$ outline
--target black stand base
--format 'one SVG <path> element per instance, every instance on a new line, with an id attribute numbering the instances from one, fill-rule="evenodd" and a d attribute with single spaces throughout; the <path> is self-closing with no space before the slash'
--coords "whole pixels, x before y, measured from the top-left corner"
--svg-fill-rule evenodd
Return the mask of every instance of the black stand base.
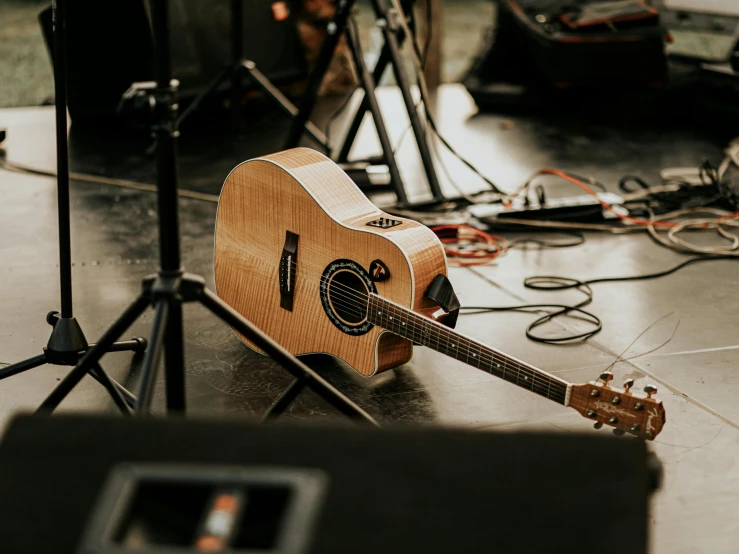
<path id="1" fill-rule="evenodd" d="M 143 280 L 143 292 L 103 335 L 98 343 L 90 346 L 74 369 L 68 374 L 39 408 L 39 412 L 52 412 L 87 373 L 95 377 L 101 356 L 117 347 L 115 341 L 150 305 L 155 309 L 155 315 L 150 337 L 150 344 L 143 361 L 138 395 L 134 402 L 134 413 L 143 414 L 149 411 L 162 353 L 165 352 L 167 412 L 181 414 L 185 412 L 185 395 L 184 360 L 179 349 L 168 350 L 168 344 L 182 344 L 169 342 L 173 333 L 182 331 L 182 304 L 186 302 L 199 302 L 216 316 L 246 337 L 291 373 L 295 379 L 283 396 L 268 410 L 265 419 L 278 417 L 304 388 L 308 387 L 346 416 L 362 422 L 377 425 L 371 416 L 226 304 L 207 288 L 202 277 L 182 272 L 160 272 Z"/>
<path id="2" fill-rule="evenodd" d="M 0 380 L 16 375 L 45 364 L 75 366 L 86 351 L 97 345 L 88 345 L 86 339 L 78 322 L 75 318 L 61 318 L 58 312 L 53 311 L 47 314 L 47 321 L 54 329 L 42 354 L 8 366 L 0 369 Z M 128 415 L 136 400 L 135 396 L 114 380 L 109 377 L 98 363 L 89 368 L 89 374 L 105 387 L 121 411 Z M 110 352 L 130 351 L 140 353 L 145 351 L 148 343 L 146 339 L 139 337 L 132 340 L 114 343 L 106 350 Z"/>

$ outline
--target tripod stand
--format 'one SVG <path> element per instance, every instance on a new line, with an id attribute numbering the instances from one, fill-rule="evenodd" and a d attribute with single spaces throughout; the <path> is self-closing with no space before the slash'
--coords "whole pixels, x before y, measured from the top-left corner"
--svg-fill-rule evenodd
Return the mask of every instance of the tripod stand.
<path id="1" fill-rule="evenodd" d="M 243 0 L 231 0 L 231 62 L 182 113 L 179 123 L 185 119 L 227 79 L 231 80 L 230 120 L 239 130 L 243 116 L 242 101 L 244 93 L 244 77 L 250 79 L 279 106 L 292 121 L 285 145 L 285 149 L 297 147 L 304 133 L 330 155 L 327 136 L 309 120 L 318 98 L 319 89 L 328 69 L 341 36 L 345 35 L 364 95 L 361 105 L 344 140 L 337 162 L 352 175 L 354 164 L 347 159 L 364 116 L 369 111 L 375 126 L 382 151 L 382 155 L 369 161 L 374 165 L 384 164 L 388 167 L 389 185 L 365 184 L 366 175 L 355 175 L 357 183 L 366 194 L 389 191 L 394 192 L 399 204 L 408 204 L 408 198 L 376 94 L 376 87 L 389 65 L 392 66 L 416 140 L 428 183 L 435 201 L 445 201 L 434 166 L 428 142 L 411 93 L 410 83 L 401 59 L 400 48 L 405 38 L 402 27 L 398 23 L 399 14 L 382 0 L 373 0 L 372 4 L 378 25 L 382 30 L 385 42 L 376 66 L 371 73 L 365 62 L 357 30 L 351 22 L 351 15 L 356 0 L 337 0 L 336 12 L 327 26 L 327 35 L 322 45 L 314 68 L 310 75 L 298 108 L 257 69 L 253 62 L 244 58 L 243 45 Z"/>
<path id="2" fill-rule="evenodd" d="M 365 94 L 359 109 L 345 138 L 337 160 L 339 164 L 347 163 L 349 154 L 360 126 L 367 111 L 371 113 L 383 151 L 382 161 L 387 165 L 393 182 L 401 183 L 395 187 L 399 204 L 407 204 L 408 200 L 401 180 L 392 146 L 389 141 L 375 93 L 375 88 L 389 65 L 391 66 L 409 118 L 429 187 L 436 202 L 445 201 L 435 169 L 428 141 L 411 92 L 410 82 L 401 58 L 400 47 L 405 38 L 399 18 L 404 16 L 393 7 L 387 5 L 385 0 L 372 0 L 373 10 L 385 42 L 375 67 L 371 75 L 365 63 L 356 28 L 348 22 L 355 0 L 339 0 L 334 20 L 329 26 L 329 33 L 321 48 L 315 70 L 311 73 L 306 92 L 303 96 L 297 114 L 293 119 L 285 144 L 285 148 L 292 148 L 298 145 L 303 134 L 304 125 L 309 119 L 315 106 L 321 83 L 342 33 L 346 34 L 361 84 Z"/>
<path id="3" fill-rule="evenodd" d="M 224 68 L 187 107 L 178 118 L 178 127 L 199 107 L 201 103 L 213 94 L 224 81 L 230 80 L 230 116 L 231 124 L 237 132 L 242 128 L 243 113 L 244 77 L 248 78 L 277 103 L 288 116 L 294 117 L 297 113 L 297 109 L 292 103 L 256 66 L 254 62 L 244 57 L 244 34 L 243 29 L 244 19 L 243 0 L 230 0 L 231 59 L 229 65 Z M 311 122 L 307 121 L 305 125 L 305 130 L 313 140 L 325 149 L 327 141 L 325 134 Z"/>
<path id="4" fill-rule="evenodd" d="M 369 415 L 226 304 L 207 288 L 202 277 L 185 273 L 181 263 L 179 238 L 177 182 L 177 109 L 176 96 L 179 83 L 170 76 L 168 0 L 152 0 L 152 24 L 154 32 L 156 83 L 137 83 L 132 87 L 138 96 L 148 100 L 137 104 L 149 106 L 153 120 L 152 129 L 156 137 L 157 175 L 157 204 L 159 219 L 160 268 L 157 274 L 144 279 L 142 293 L 103 335 L 98 343 L 87 351 L 79 362 L 42 404 L 38 411 L 52 412 L 90 369 L 96 367 L 100 359 L 123 332 L 151 305 L 155 311 L 149 346 L 142 364 L 141 377 L 135 408 L 137 414 L 145 414 L 150 406 L 162 352 L 165 358 L 166 405 L 169 414 L 184 414 L 186 409 L 182 307 L 184 302 L 198 302 L 251 341 L 278 362 L 294 376 L 293 382 L 266 414 L 268 418 L 276 417 L 285 410 L 303 388 L 308 387 L 347 416 L 366 423 L 377 425 Z"/>
<path id="5" fill-rule="evenodd" d="M 72 289 L 69 182 L 66 95 L 66 8 L 64 0 L 54 0 L 52 4 L 54 23 L 54 67 L 57 158 L 57 179 L 61 301 L 61 313 L 54 311 L 47 314 L 47 321 L 53 328 L 47 345 L 42 354 L 0 369 L 0 380 L 46 364 L 75 366 L 86 349 L 95 346 L 88 344 L 80 325 L 73 314 Z M 121 411 L 128 414 L 136 398 L 128 391 L 109 377 L 99 364 L 95 363 L 86 371 L 105 387 Z M 118 351 L 144 352 L 148 343 L 141 337 L 132 340 L 108 344 L 104 349 L 109 352 Z"/>

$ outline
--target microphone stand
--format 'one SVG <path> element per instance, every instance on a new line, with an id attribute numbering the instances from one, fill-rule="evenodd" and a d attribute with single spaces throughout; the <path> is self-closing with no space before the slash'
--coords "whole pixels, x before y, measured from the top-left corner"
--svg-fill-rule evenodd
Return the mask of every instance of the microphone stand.
<path id="1" fill-rule="evenodd" d="M 73 313 L 72 289 L 69 182 L 67 122 L 67 68 L 66 45 L 66 0 L 53 0 L 53 42 L 56 128 L 59 262 L 61 293 L 61 312 L 52 311 L 47 314 L 46 320 L 53 328 L 46 347 L 41 354 L 0 369 L 0 380 L 13 376 L 45 364 L 75 366 L 86 351 L 95 346 L 88 344 L 81 327 Z M 129 413 L 135 402 L 135 397 L 123 387 L 108 376 L 99 363 L 95 363 L 85 371 L 105 387 L 122 413 Z M 112 343 L 106 346 L 107 352 L 133 351 L 142 353 L 147 347 L 147 340 L 139 337 L 128 341 Z"/>

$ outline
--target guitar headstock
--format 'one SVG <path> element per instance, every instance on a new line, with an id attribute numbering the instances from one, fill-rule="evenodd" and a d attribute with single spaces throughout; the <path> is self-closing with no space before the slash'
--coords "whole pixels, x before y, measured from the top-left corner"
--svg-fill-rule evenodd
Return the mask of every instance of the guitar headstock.
<path id="1" fill-rule="evenodd" d="M 652 397 L 657 391 L 656 385 L 647 385 L 643 388 L 647 396 L 638 396 L 630 392 L 635 380 L 629 378 L 620 389 L 611 387 L 609 383 L 613 378 L 612 374 L 606 371 L 599 377 L 602 382 L 596 381 L 579 385 L 572 385 L 569 405 L 585 417 L 593 421 L 596 429 L 606 425 L 613 427 L 615 434 L 629 433 L 648 440 L 653 440 L 661 431 L 665 422 L 665 412 L 662 402 Z"/>

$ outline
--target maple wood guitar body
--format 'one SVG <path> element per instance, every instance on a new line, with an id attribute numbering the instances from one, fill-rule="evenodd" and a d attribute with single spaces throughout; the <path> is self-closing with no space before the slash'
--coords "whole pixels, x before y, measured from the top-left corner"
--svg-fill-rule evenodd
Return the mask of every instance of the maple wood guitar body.
<path id="1" fill-rule="evenodd" d="M 380 260 L 390 274 L 387 280 L 372 283 L 378 295 L 428 317 L 439 308 L 423 296 L 434 277 L 448 272 L 442 244 L 429 229 L 415 222 L 386 214 L 371 203 L 344 172 L 326 157 L 312 150 L 300 148 L 245 162 L 235 168 L 226 179 L 220 198 L 216 226 L 215 251 L 215 276 L 217 293 L 225 301 L 293 354 L 326 353 L 341 359 L 365 376 L 396 367 L 412 359 L 412 345 L 410 341 L 375 326 L 360 334 L 348 333 L 326 312 L 334 306 L 322 294 L 321 283 L 336 282 L 336 274 L 359 267 L 369 274 L 373 261 Z M 297 235 L 297 251 L 290 261 L 290 274 L 282 264 L 287 232 Z M 291 292 L 292 310 L 282 307 L 280 280 L 287 275 L 295 280 Z M 367 225 L 382 218 L 388 218 L 401 223 L 389 228 Z M 341 295 L 333 296 L 337 308 L 341 307 Z M 341 308 L 337 313 L 341 321 Z"/>

